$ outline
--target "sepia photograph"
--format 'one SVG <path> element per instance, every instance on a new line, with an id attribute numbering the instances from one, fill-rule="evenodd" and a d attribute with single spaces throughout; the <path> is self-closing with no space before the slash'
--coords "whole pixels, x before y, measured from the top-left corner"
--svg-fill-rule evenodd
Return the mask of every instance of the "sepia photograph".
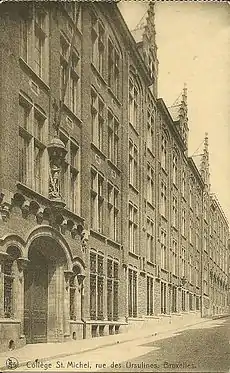
<path id="1" fill-rule="evenodd" d="M 230 130 L 230 3 L 226 1 L 168 1 L 154 0 L 68 1 L 0 0 L 0 372 L 97 372 L 230 373 Z"/>

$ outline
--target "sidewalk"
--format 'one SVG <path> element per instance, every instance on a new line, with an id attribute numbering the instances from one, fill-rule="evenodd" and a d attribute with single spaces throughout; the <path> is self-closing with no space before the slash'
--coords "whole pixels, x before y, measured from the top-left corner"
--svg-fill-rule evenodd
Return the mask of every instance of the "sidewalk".
<path id="1" fill-rule="evenodd" d="M 189 323 L 189 319 L 184 321 L 187 322 L 183 324 L 182 320 L 168 324 L 163 323 L 158 325 L 153 329 L 149 328 L 134 330 L 124 333 L 88 339 L 71 341 L 62 343 L 28 344 L 21 348 L 6 352 L 0 353 L 0 370 L 2 371 L 6 370 L 6 358 L 13 357 L 17 359 L 20 367 L 25 366 L 28 361 L 33 361 L 37 359 L 40 361 L 45 361 L 68 356 L 75 355 L 105 347 L 114 345 L 118 343 L 123 343 L 137 339 L 147 338 L 151 336 L 155 336 L 162 335 L 170 331 L 175 331 L 184 329 L 190 326 L 213 320 L 209 318 L 200 319 Z"/>

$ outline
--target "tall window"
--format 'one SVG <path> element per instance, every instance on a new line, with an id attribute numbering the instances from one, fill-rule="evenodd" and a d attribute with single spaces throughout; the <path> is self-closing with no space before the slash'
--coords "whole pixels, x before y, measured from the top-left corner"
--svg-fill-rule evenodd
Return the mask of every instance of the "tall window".
<path id="1" fill-rule="evenodd" d="M 208 250 L 207 236 L 207 232 L 205 228 L 204 230 L 204 239 L 203 240 L 204 244 L 203 242 L 204 247 L 204 251 L 207 252 Z"/>
<path id="2" fill-rule="evenodd" d="M 120 55 L 118 51 L 110 39 L 108 41 L 108 82 L 109 86 L 112 90 L 116 97 L 120 96 L 119 95 L 119 89 L 120 69 Z"/>
<path id="3" fill-rule="evenodd" d="M 189 240 L 190 244 L 193 244 L 193 223 L 191 218 L 190 217 L 189 224 Z"/>
<path id="4" fill-rule="evenodd" d="M 68 107 L 74 114 L 78 114 L 80 111 L 80 96 L 81 98 L 80 91 L 80 60 L 78 52 L 74 49 L 71 54 L 70 68 L 68 71 L 68 66 L 70 50 L 70 43 L 61 33 L 60 42 L 60 96 L 62 100 L 63 94 L 65 94 L 64 101 Z M 66 82 L 68 80 L 66 91 L 64 91 Z"/>
<path id="5" fill-rule="evenodd" d="M 20 37 L 21 43 L 21 56 L 25 62 L 31 66 L 31 67 L 40 78 L 47 80 L 48 76 L 48 65 L 49 61 L 47 56 L 49 55 L 48 49 L 49 31 L 49 22 L 48 15 L 44 7 L 37 4 L 32 6 L 29 10 L 23 9 L 26 11 L 21 14 L 22 17 L 21 22 L 21 33 Z"/>
<path id="6" fill-rule="evenodd" d="M 174 239 L 172 242 L 172 272 L 175 276 L 177 273 L 177 243 Z"/>
<path id="7" fill-rule="evenodd" d="M 118 296 L 119 296 L 118 292 L 119 288 L 118 264 L 118 263 L 112 259 L 108 259 L 107 262 L 107 314 L 108 320 L 118 320 L 118 306 L 119 300 Z"/>
<path id="8" fill-rule="evenodd" d="M 80 150 L 79 146 L 75 140 L 68 135 L 60 131 L 60 138 L 66 146 L 67 153 L 64 164 L 62 168 L 61 187 L 61 192 L 64 198 L 66 205 L 68 209 L 75 213 L 80 214 L 80 206 L 81 208 L 80 199 Z"/>
<path id="9" fill-rule="evenodd" d="M 172 176 L 172 180 L 175 185 L 177 185 L 177 180 L 178 174 L 177 176 L 178 170 L 178 159 L 176 154 L 174 152 L 173 155 L 173 161 Z"/>
<path id="10" fill-rule="evenodd" d="M 149 218 L 147 218 L 146 238 L 147 260 L 151 262 L 151 263 L 155 263 L 155 255 L 154 238 L 154 222 Z"/>
<path id="11" fill-rule="evenodd" d="M 118 153 L 119 135 L 118 137 L 119 124 L 118 120 L 109 110 L 108 115 L 108 156 L 111 161 L 112 161 L 116 166 L 118 162 Z"/>
<path id="12" fill-rule="evenodd" d="M 167 191 L 165 183 L 161 182 L 161 193 L 160 206 L 160 210 L 161 216 L 162 214 L 165 218 L 167 214 L 166 213 L 167 204 L 166 201 L 167 200 L 166 193 L 166 189 Z"/>
<path id="13" fill-rule="evenodd" d="M 182 299 L 182 311 L 186 311 L 186 291 L 184 290 L 181 291 Z"/>
<path id="14" fill-rule="evenodd" d="M 195 246 L 198 252 L 199 250 L 200 252 L 200 241 L 199 230 L 197 227 L 195 235 Z"/>
<path id="15" fill-rule="evenodd" d="M 152 277 L 148 276 L 147 277 L 147 315 L 153 315 L 154 313 L 154 287 L 153 283 L 154 281 Z"/>
<path id="16" fill-rule="evenodd" d="M 182 227 L 181 232 L 182 230 L 182 234 L 185 238 L 186 234 L 186 213 L 184 209 L 182 211 Z"/>
<path id="17" fill-rule="evenodd" d="M 182 172 L 182 191 L 181 189 L 182 193 L 182 195 L 185 199 L 186 193 L 186 175 L 184 169 Z"/>
<path id="18" fill-rule="evenodd" d="M 193 256 L 189 255 L 188 270 L 188 277 L 190 278 L 188 278 L 190 283 L 192 283 L 192 257 Z"/>
<path id="19" fill-rule="evenodd" d="M 131 77 L 129 80 L 129 122 L 136 130 L 138 127 L 138 103 L 139 91 L 133 79 Z"/>
<path id="20" fill-rule="evenodd" d="M 147 112 L 147 147 L 153 154 L 154 152 L 154 140 L 155 122 L 155 110 L 150 105 Z"/>
<path id="21" fill-rule="evenodd" d="M 162 282 L 161 283 L 161 312 L 162 314 L 166 314 L 167 310 L 167 290 L 166 285 L 167 287 L 166 283 Z"/>
<path id="22" fill-rule="evenodd" d="M 166 239 L 166 232 L 163 230 L 161 230 L 161 235 L 160 239 L 161 247 L 161 268 L 166 269 L 167 269 L 167 256 Z"/>
<path id="23" fill-rule="evenodd" d="M 149 163 L 147 165 L 147 201 L 152 205 L 154 205 L 155 200 L 154 195 L 154 171 L 152 167 L 151 167 Z"/>
<path id="24" fill-rule="evenodd" d="M 102 175 L 95 170 L 93 168 L 91 171 L 91 225 L 93 229 L 99 232 L 102 232 L 103 222 L 103 204 L 104 200 L 103 193 L 103 185 L 104 179 Z"/>
<path id="25" fill-rule="evenodd" d="M 181 254 L 181 277 L 186 277 L 186 262 L 185 258 L 186 256 L 185 248 L 182 247 Z"/>
<path id="26" fill-rule="evenodd" d="M 132 186 L 137 187 L 138 181 L 138 166 L 137 168 L 138 162 L 138 152 L 137 147 L 133 142 L 132 140 L 129 140 L 129 181 Z"/>
<path id="27" fill-rule="evenodd" d="M 103 150 L 103 137 L 104 117 L 104 111 L 105 107 L 104 103 L 98 95 L 94 90 L 92 90 L 91 95 L 91 109 L 92 129 L 92 140 L 94 144 L 95 145 L 101 150 Z"/>
<path id="28" fill-rule="evenodd" d="M 177 313 L 177 290 L 175 286 L 172 286 L 171 301 L 171 311 L 175 313 L 176 311 Z"/>
<path id="29" fill-rule="evenodd" d="M 177 227 L 178 219 L 178 204 L 177 199 L 174 195 L 173 197 L 172 210 L 172 225 L 175 227 Z"/>
<path id="30" fill-rule="evenodd" d="M 196 287 L 199 287 L 199 265 L 198 261 L 196 261 L 195 268 L 195 283 Z"/>
<path id="31" fill-rule="evenodd" d="M 19 181 L 27 185 L 39 193 L 45 193 L 46 187 L 43 180 L 47 177 L 46 172 L 45 163 L 47 159 L 47 153 L 44 152 L 46 148 L 45 143 L 47 139 L 46 129 L 46 117 L 43 111 L 25 98 L 20 95 L 19 100 Z"/>
<path id="32" fill-rule="evenodd" d="M 135 270 L 129 269 L 128 272 L 128 311 L 129 317 L 136 317 L 137 315 L 137 273 Z"/>
<path id="33" fill-rule="evenodd" d="M 208 295 L 208 271 L 206 267 L 205 266 L 203 273 L 203 293 L 207 295 Z"/>
<path id="34" fill-rule="evenodd" d="M 161 144 L 161 166 L 165 171 L 166 169 L 166 165 L 167 149 L 167 143 L 166 136 L 164 135 L 162 135 Z"/>
<path id="35" fill-rule="evenodd" d="M 91 33 L 92 43 L 92 62 L 97 69 L 100 73 L 102 76 L 104 73 L 105 53 L 105 30 L 103 25 L 101 21 L 93 14 L 91 20 L 92 18 L 92 29 Z"/>
<path id="36" fill-rule="evenodd" d="M 135 253 L 137 250 L 137 233 L 138 223 L 137 218 L 137 208 L 134 204 L 130 203 L 129 204 L 129 251 L 133 253 Z"/>
<path id="37" fill-rule="evenodd" d="M 104 274 L 103 263 L 104 259 L 102 255 L 90 252 L 90 315 L 91 319 L 96 320 L 101 320 L 104 318 L 103 311 L 103 303 L 104 281 Z"/>
<path id="38" fill-rule="evenodd" d="M 190 208 L 193 208 L 193 197 L 192 186 L 190 183 L 189 188 L 189 204 Z"/>
<path id="39" fill-rule="evenodd" d="M 119 192 L 112 184 L 108 183 L 108 203 L 109 223 L 109 234 L 112 239 L 116 241 L 118 240 L 118 216 L 119 212 L 118 201 Z"/>

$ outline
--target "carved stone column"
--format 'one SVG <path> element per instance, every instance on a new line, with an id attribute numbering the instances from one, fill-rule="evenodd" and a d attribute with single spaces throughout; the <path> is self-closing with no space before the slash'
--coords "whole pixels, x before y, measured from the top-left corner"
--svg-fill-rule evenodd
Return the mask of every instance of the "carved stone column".
<path id="1" fill-rule="evenodd" d="M 68 270 L 65 270 L 64 273 L 65 280 L 64 285 L 64 295 L 63 299 L 64 303 L 64 338 L 69 338 L 70 336 L 70 316 L 69 312 L 70 304 L 70 295 L 69 282 L 70 278 L 73 274 L 73 272 Z"/>
<path id="2" fill-rule="evenodd" d="M 21 322 L 21 325 L 20 338 L 24 338 L 25 337 L 24 332 L 24 295 L 25 297 L 24 290 L 24 274 L 30 261 L 26 258 L 21 257 L 17 259 L 18 270 L 19 270 L 18 276 L 18 280 L 19 280 L 16 285 L 17 296 L 18 300 L 17 308 L 18 316 Z"/>
<path id="3" fill-rule="evenodd" d="M 8 254 L 4 252 L 0 252 L 0 318 L 4 318 L 4 274 L 3 272 L 4 262 L 9 256 Z"/>

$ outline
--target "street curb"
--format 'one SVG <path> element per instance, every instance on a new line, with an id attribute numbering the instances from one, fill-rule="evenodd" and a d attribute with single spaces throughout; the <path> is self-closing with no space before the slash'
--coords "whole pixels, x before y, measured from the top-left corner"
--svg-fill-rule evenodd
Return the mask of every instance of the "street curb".
<path id="1" fill-rule="evenodd" d="M 53 359 L 71 356 L 73 355 L 77 355 L 81 354 L 100 349 L 105 347 L 109 347 L 117 344 L 121 344 L 135 340 L 136 340 L 136 336 L 129 339 L 127 339 L 123 341 L 117 341 L 109 343 L 103 345 L 85 349 L 86 350 L 66 353 L 63 353 L 43 358 L 37 359 L 41 362 L 44 362 Z M 175 331 L 184 330 L 184 329 L 194 325 L 198 325 L 205 322 L 218 320 L 219 319 L 230 317 L 230 315 L 226 315 L 226 316 L 210 318 L 211 319 L 204 319 L 194 323 L 185 325 L 181 327 L 174 329 L 157 332 L 155 336 L 152 332 L 143 336 L 139 339 L 143 339 L 160 335 L 166 333 Z M 19 363 L 18 367 L 22 367 L 28 365 L 26 364 L 32 360 L 27 360 L 20 363 Z M 7 367 L 3 366 L 4 367 L 0 367 L 0 372 L 9 370 Z"/>

